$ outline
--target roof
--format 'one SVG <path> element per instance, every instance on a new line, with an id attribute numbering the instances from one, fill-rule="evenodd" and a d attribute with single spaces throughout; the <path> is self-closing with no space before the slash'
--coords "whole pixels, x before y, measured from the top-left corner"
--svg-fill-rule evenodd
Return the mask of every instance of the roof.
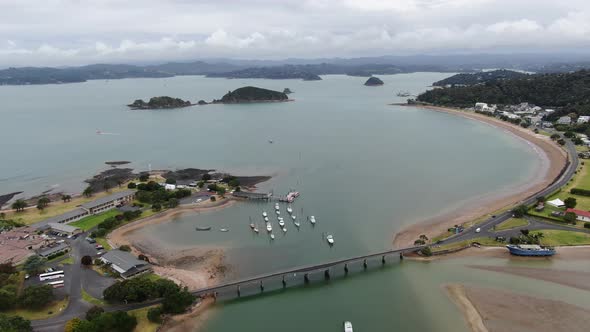
<path id="1" fill-rule="evenodd" d="M 123 273 L 137 266 L 141 266 L 149 264 L 146 261 L 140 260 L 131 254 L 127 252 L 115 249 L 107 252 L 101 258 L 120 268 L 123 272 L 119 271 L 119 269 L 115 268 L 118 272 Z"/>
<path id="2" fill-rule="evenodd" d="M 520 248 L 525 249 L 539 250 L 542 248 L 538 245 L 532 244 L 523 244 L 519 245 Z"/>
<path id="3" fill-rule="evenodd" d="M 71 226 L 66 224 L 58 223 L 49 223 L 48 226 L 52 229 L 56 231 L 60 232 L 60 231 L 68 233 L 72 233 L 80 229 L 77 227 Z"/>
<path id="4" fill-rule="evenodd" d="M 50 255 L 64 250 L 68 248 L 69 246 L 65 243 L 61 243 L 56 246 L 54 246 L 49 248 L 45 248 L 45 249 L 38 252 L 39 255 L 43 257 L 49 256 Z"/>
<path id="5" fill-rule="evenodd" d="M 558 198 L 555 199 L 547 202 L 547 203 L 554 206 L 559 207 L 559 206 L 563 206 L 566 204 L 563 201 Z"/>
<path id="6" fill-rule="evenodd" d="M 49 223 L 58 223 L 71 218 L 74 217 L 88 213 L 87 211 L 81 208 L 76 208 L 76 209 L 57 216 L 49 218 L 44 220 L 44 222 Z"/>
<path id="7" fill-rule="evenodd" d="M 94 200 L 94 201 L 82 204 L 81 207 L 87 209 L 91 209 L 99 206 L 113 201 L 119 199 L 135 194 L 135 190 L 126 190 L 124 191 L 119 192 Z"/>
<path id="8" fill-rule="evenodd" d="M 582 216 L 590 218 L 590 212 L 586 211 L 580 210 L 569 208 L 565 211 L 568 212 L 572 212 L 576 214 L 578 216 Z"/>

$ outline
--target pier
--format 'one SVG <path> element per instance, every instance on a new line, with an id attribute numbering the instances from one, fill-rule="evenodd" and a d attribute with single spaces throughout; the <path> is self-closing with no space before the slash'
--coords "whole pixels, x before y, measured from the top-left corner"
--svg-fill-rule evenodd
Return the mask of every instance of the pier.
<path id="1" fill-rule="evenodd" d="M 267 291 L 282 289 L 292 286 L 305 285 L 315 281 L 328 281 L 337 276 L 347 276 L 355 264 L 358 265 L 357 270 L 362 271 L 367 270 L 370 264 L 373 267 L 383 267 L 387 262 L 402 261 L 404 253 L 413 252 L 425 247 L 423 246 L 416 246 L 405 248 L 385 251 L 359 256 L 331 261 L 312 265 L 296 267 L 285 270 L 242 279 L 225 283 L 212 287 L 192 291 L 191 293 L 197 296 L 206 296 L 210 295 L 216 298 L 230 299 L 261 294 Z"/>
<path id="2" fill-rule="evenodd" d="M 235 197 L 256 200 L 269 200 L 272 196 L 272 192 L 267 193 L 247 192 L 242 191 L 238 192 L 234 192 L 232 195 Z"/>

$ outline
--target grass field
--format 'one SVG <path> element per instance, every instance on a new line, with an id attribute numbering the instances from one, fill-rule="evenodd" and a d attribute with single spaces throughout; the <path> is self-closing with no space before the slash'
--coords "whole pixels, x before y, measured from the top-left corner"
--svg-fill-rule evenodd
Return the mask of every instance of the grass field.
<path id="1" fill-rule="evenodd" d="M 522 218 L 511 218 L 501 223 L 496 226 L 495 231 L 500 231 L 514 228 L 522 226 L 528 225 L 528 221 Z"/>
<path id="2" fill-rule="evenodd" d="M 554 246 L 562 246 L 585 245 L 590 244 L 590 234 L 571 231 L 553 230 L 540 230 L 540 231 L 531 232 L 534 233 L 542 232 L 544 237 L 540 240 L 543 245 Z"/>
<path id="3" fill-rule="evenodd" d="M 70 223 L 69 225 L 74 226 L 80 228 L 85 231 L 89 230 L 95 227 L 100 223 L 109 217 L 113 217 L 121 213 L 117 209 L 113 209 L 96 215 L 89 216 L 75 222 Z"/>
<path id="4" fill-rule="evenodd" d="M 92 201 L 119 191 L 127 190 L 126 186 L 114 188 L 109 192 L 103 192 L 95 194 L 89 198 L 82 196 L 73 197 L 70 202 L 56 201 L 51 202 L 48 207 L 43 210 L 39 210 L 35 208 L 29 208 L 22 212 L 6 212 L 6 218 L 29 225 L 43 220 L 52 217 L 65 213 L 72 210 L 76 209 L 78 205 Z"/>
<path id="5" fill-rule="evenodd" d="M 96 237 L 95 239 L 97 243 L 102 245 L 105 249 L 106 250 L 112 250 L 112 248 L 107 241 L 106 238 L 100 237 Z"/>
<path id="6" fill-rule="evenodd" d="M 40 310 L 32 311 L 34 310 L 16 309 L 4 312 L 9 315 L 17 315 L 30 320 L 36 320 L 45 319 L 59 315 L 61 311 L 67 307 L 69 300 L 66 296 L 66 298 L 60 301 L 55 301 L 51 303 L 46 307 Z"/>
<path id="7" fill-rule="evenodd" d="M 447 244 L 442 245 L 438 247 L 431 247 L 432 251 L 435 252 L 454 249 L 464 247 L 471 244 L 471 243 L 476 242 L 482 245 L 487 246 L 502 246 L 506 244 L 498 242 L 494 239 L 489 237 L 481 237 L 459 242 Z"/>
<path id="8" fill-rule="evenodd" d="M 82 299 L 87 302 L 94 305 L 100 306 L 104 306 L 105 304 L 106 303 L 102 300 L 94 297 L 88 293 L 82 288 Z"/>
<path id="9" fill-rule="evenodd" d="M 136 317 L 138 323 L 134 331 L 137 332 L 155 332 L 161 324 L 154 323 L 149 321 L 147 317 L 147 311 L 152 308 L 156 306 L 151 306 L 145 308 L 132 310 L 127 313 Z"/>

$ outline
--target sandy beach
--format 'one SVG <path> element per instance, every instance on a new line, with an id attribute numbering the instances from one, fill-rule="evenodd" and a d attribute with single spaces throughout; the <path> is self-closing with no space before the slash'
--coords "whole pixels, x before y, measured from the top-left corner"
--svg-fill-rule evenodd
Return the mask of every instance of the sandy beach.
<path id="1" fill-rule="evenodd" d="M 590 324 L 590 310 L 560 301 L 545 299 L 498 289 L 482 288 L 457 284 L 444 285 L 449 296 L 461 311 L 466 323 L 473 332 L 495 332 L 506 331 L 537 332 L 570 331 L 587 331 Z"/>
<path id="2" fill-rule="evenodd" d="M 462 224 L 515 204 L 525 199 L 546 187 L 556 179 L 567 162 L 567 153 L 547 136 L 536 134 L 532 131 L 498 119 L 471 112 L 462 111 L 444 107 L 409 105 L 406 107 L 414 107 L 451 114 L 482 122 L 496 127 L 527 141 L 539 154 L 543 164 L 537 168 L 537 174 L 534 174 L 533 181 L 527 185 L 516 188 L 510 192 L 500 194 L 485 198 L 485 204 L 469 204 L 450 213 L 432 218 L 410 226 L 395 234 L 393 240 L 393 245 L 398 248 L 410 246 L 421 234 L 425 234 L 430 238 L 443 233 L 449 228 L 457 224 Z"/>

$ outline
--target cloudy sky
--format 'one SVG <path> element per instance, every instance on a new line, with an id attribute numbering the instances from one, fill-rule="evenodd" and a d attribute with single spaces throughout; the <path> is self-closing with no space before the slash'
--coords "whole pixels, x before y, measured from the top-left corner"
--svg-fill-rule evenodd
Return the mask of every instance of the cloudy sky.
<path id="1" fill-rule="evenodd" d="M 47 65 L 72 65 L 103 62 L 156 62 L 216 57 L 259 59 L 276 59 L 292 57 L 345 57 L 412 54 L 425 53 L 429 54 L 528 51 L 590 50 L 590 0 L 213 0 L 0 0 L 0 66 Z"/>

